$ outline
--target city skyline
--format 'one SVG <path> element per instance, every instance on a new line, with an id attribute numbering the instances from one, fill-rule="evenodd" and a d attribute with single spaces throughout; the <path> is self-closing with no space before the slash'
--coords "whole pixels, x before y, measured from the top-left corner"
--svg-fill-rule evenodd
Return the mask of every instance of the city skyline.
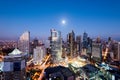
<path id="1" fill-rule="evenodd" d="M 50 29 L 54 28 L 55 29 L 61 31 L 63 37 L 66 37 L 67 33 L 71 32 L 73 29 L 77 36 L 78 35 L 83 35 L 84 31 L 88 33 L 91 37 L 97 36 L 108 37 L 110 36 L 115 38 L 120 36 L 120 31 L 119 33 L 120 27 L 120 1 L 116 0 L 115 1 L 111 0 L 74 0 L 76 1 L 70 0 L 71 1 L 63 0 L 52 0 L 46 1 L 40 0 L 42 1 L 32 0 L 25 0 L 27 1 L 21 0 L 17 0 L 19 1 L 13 0 L 6 0 L 2 1 L 2 0 L 0 2 L 0 29 L 0 39 L 18 39 L 18 38 L 21 34 L 27 30 L 28 31 L 30 31 L 32 37 L 48 38 L 50 35 Z"/>

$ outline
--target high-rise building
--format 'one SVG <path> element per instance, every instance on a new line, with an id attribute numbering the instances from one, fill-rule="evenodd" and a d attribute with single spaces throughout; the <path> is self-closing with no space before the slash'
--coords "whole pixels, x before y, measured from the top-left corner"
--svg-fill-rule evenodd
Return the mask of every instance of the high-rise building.
<path id="1" fill-rule="evenodd" d="M 30 53 L 30 32 L 28 31 L 24 32 L 20 37 L 18 42 L 18 46 L 19 50 L 25 53 Z"/>
<path id="2" fill-rule="evenodd" d="M 89 60 L 91 60 L 92 50 L 92 40 L 89 36 L 88 39 L 88 44 L 86 52 L 87 55 Z"/>
<path id="3" fill-rule="evenodd" d="M 88 42 L 88 35 L 85 31 L 83 34 L 83 39 L 82 46 L 82 50 L 81 55 L 87 55 Z"/>
<path id="4" fill-rule="evenodd" d="M 51 29 L 51 35 L 50 44 L 51 50 L 52 60 L 53 62 L 57 62 L 61 60 L 62 58 L 61 59 L 62 55 L 62 41 L 61 32 L 59 31 L 54 30 L 56 29 Z"/>
<path id="5" fill-rule="evenodd" d="M 100 43 L 95 42 L 97 41 L 93 41 L 92 44 L 92 56 L 91 56 L 94 61 L 101 62 L 102 60 L 102 44 Z"/>
<path id="6" fill-rule="evenodd" d="M 45 55 L 45 51 L 46 53 L 45 48 L 44 46 L 36 46 L 38 47 L 34 48 L 33 59 L 35 64 L 40 64 L 40 63 Z"/>
<path id="7" fill-rule="evenodd" d="M 68 50 L 66 51 L 68 51 L 68 55 L 72 58 L 76 52 L 75 51 L 75 34 L 73 30 L 72 32 L 67 35 Z"/>
<path id="8" fill-rule="evenodd" d="M 118 60 L 119 49 L 120 45 L 119 42 L 114 42 L 112 45 L 112 49 L 111 47 L 113 54 L 113 60 Z"/>
<path id="9" fill-rule="evenodd" d="M 120 61 L 120 42 L 114 41 L 115 42 L 111 41 L 109 43 L 108 41 L 109 49 L 108 53 L 110 53 L 110 58 L 114 61 Z M 106 56 L 108 56 L 107 54 Z"/>
<path id="10" fill-rule="evenodd" d="M 88 39 L 88 35 L 85 31 L 83 34 L 83 48 L 87 49 L 85 48 L 87 48 Z"/>
<path id="11" fill-rule="evenodd" d="M 96 40 L 97 43 L 101 43 L 101 41 L 100 37 L 97 37 Z"/>
<path id="12" fill-rule="evenodd" d="M 34 51 L 34 47 L 35 49 L 39 44 L 38 39 L 36 38 L 31 42 L 30 43 L 30 52 L 32 55 Z"/>
<path id="13" fill-rule="evenodd" d="M 120 62 L 120 42 L 118 42 L 118 59 Z"/>
<path id="14" fill-rule="evenodd" d="M 39 44 L 38 39 L 36 37 L 33 41 L 34 48 L 38 46 Z"/>
<path id="15" fill-rule="evenodd" d="M 1 72 L 0 76 L 0 80 L 26 80 L 26 59 L 27 53 L 23 53 L 17 49 L 14 49 L 12 52 L 7 55 L 3 56 L 4 55 L 1 56 L 0 54 L 1 59 L 0 64 L 0 74 Z"/>
<path id="16" fill-rule="evenodd" d="M 108 43 L 112 41 L 112 38 L 110 37 L 108 37 Z"/>
<path id="17" fill-rule="evenodd" d="M 76 49 L 77 52 L 75 53 L 80 53 L 81 51 L 81 36 L 76 36 L 76 47 L 77 51 Z"/>

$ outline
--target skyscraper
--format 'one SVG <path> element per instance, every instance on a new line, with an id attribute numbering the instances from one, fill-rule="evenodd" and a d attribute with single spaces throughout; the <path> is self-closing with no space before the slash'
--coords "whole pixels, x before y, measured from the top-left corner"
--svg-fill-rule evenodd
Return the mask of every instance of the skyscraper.
<path id="1" fill-rule="evenodd" d="M 81 55 L 88 55 L 86 53 L 88 46 L 88 35 L 85 31 L 83 34 L 83 38 L 82 47 L 82 51 Z"/>
<path id="2" fill-rule="evenodd" d="M 95 42 L 97 41 L 93 41 L 92 44 L 92 55 L 91 56 L 94 61 L 101 62 L 102 60 L 102 44 L 100 43 Z"/>
<path id="3" fill-rule="evenodd" d="M 45 55 L 45 47 L 43 46 L 36 46 L 38 47 L 34 48 L 34 52 L 33 56 L 34 62 L 35 64 L 39 64 L 42 60 Z"/>
<path id="4" fill-rule="evenodd" d="M 33 41 L 34 49 L 37 45 L 38 46 L 39 43 L 37 38 L 36 37 Z"/>
<path id="5" fill-rule="evenodd" d="M 38 39 L 36 37 L 30 44 L 30 52 L 32 55 L 34 51 L 34 47 L 35 49 L 39 44 Z"/>
<path id="6" fill-rule="evenodd" d="M 88 43 L 87 37 L 88 39 L 88 35 L 85 31 L 83 34 L 83 48 L 87 48 L 87 41 Z"/>
<path id="7" fill-rule="evenodd" d="M 73 30 L 72 32 L 67 35 L 68 48 L 68 49 L 67 52 L 68 50 L 68 55 L 72 58 L 74 56 L 75 50 L 75 34 Z"/>
<path id="8" fill-rule="evenodd" d="M 118 59 L 120 62 L 120 42 L 118 42 Z"/>
<path id="9" fill-rule="evenodd" d="M 76 47 L 77 51 L 76 49 L 77 53 L 80 53 L 81 49 L 81 36 L 76 36 Z"/>
<path id="10" fill-rule="evenodd" d="M 30 48 L 29 50 L 30 46 L 30 33 L 31 32 L 27 31 L 23 33 L 20 37 L 18 41 L 18 46 L 19 50 L 25 53 L 30 53 Z"/>
<path id="11" fill-rule="evenodd" d="M 86 53 L 88 57 L 89 60 L 91 60 L 92 50 L 92 40 L 89 36 L 88 38 L 88 42 L 87 46 L 88 44 L 87 48 Z"/>
<path id="12" fill-rule="evenodd" d="M 62 58 L 61 59 L 62 53 L 62 43 L 61 32 L 59 31 L 54 30 L 56 29 L 51 29 L 51 35 L 50 44 L 51 50 L 52 60 L 53 62 L 57 62 L 61 60 Z"/>

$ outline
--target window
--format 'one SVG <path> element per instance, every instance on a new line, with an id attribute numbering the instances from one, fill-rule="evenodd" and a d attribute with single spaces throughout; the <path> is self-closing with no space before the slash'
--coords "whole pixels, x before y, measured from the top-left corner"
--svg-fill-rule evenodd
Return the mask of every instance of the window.
<path id="1" fill-rule="evenodd" d="M 19 62 L 14 62 L 13 67 L 14 71 L 20 71 L 21 69 L 21 63 Z"/>

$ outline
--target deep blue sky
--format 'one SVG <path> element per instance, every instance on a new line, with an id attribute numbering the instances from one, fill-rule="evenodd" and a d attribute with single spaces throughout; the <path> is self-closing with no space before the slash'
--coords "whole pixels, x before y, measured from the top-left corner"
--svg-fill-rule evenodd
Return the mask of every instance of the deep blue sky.
<path id="1" fill-rule="evenodd" d="M 61 31 L 63 36 L 65 37 L 68 32 L 71 32 L 71 30 L 74 30 L 77 36 L 78 34 L 82 35 L 85 30 L 91 37 L 96 36 L 109 36 L 120 37 L 120 0 L 0 0 L 0 39 L 4 39 L 3 38 L 7 39 L 11 38 L 15 39 L 19 37 L 24 31 L 28 30 L 31 32 L 31 36 L 34 37 L 40 37 L 42 38 L 50 36 L 50 29 L 53 28 L 54 28 Z M 61 20 L 64 19 L 66 20 L 66 24 L 65 25 L 61 24 Z"/>

